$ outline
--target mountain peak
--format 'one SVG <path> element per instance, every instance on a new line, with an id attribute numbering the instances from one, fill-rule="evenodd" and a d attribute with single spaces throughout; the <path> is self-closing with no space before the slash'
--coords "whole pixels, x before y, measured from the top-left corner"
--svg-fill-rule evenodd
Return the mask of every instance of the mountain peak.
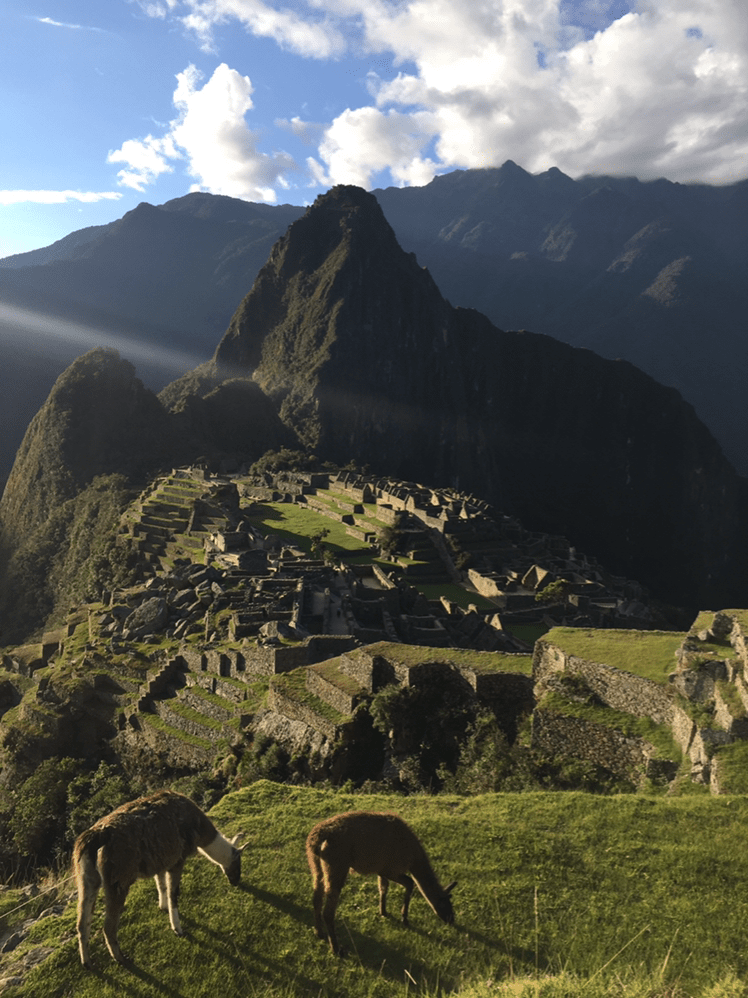
<path id="1" fill-rule="evenodd" d="M 372 194 L 357 186 L 340 184 L 333 187 L 328 191 L 318 196 L 313 204 L 312 209 L 325 208 L 331 210 L 349 211 L 359 208 L 365 208 L 381 211 L 376 197 Z"/>
<path id="2" fill-rule="evenodd" d="M 631 365 L 609 361 L 541 335 L 502 332 L 476 310 L 451 308 L 427 271 L 400 247 L 374 196 L 357 187 L 339 186 L 319 198 L 277 243 L 215 353 L 214 364 L 219 376 L 238 371 L 252 375 L 309 452 L 343 466 L 352 459 L 378 473 L 438 486 L 456 484 L 540 529 L 566 536 L 584 550 L 595 550 L 617 571 L 663 589 L 677 577 L 683 593 L 698 599 L 707 577 L 727 579 L 730 537 L 744 537 L 740 509 L 742 492 L 714 440 L 675 391 L 663 388 Z M 499 172 L 521 190 L 536 181 L 524 171 L 506 163 Z M 691 550 L 684 551 L 682 536 L 695 538 Z"/>

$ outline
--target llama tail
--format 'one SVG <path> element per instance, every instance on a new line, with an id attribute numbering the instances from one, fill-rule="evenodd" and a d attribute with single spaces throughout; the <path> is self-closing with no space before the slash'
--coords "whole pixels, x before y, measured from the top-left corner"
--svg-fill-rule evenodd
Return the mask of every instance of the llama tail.
<path id="1" fill-rule="evenodd" d="M 306 854 L 311 873 L 316 883 L 322 880 L 323 875 L 322 870 L 322 856 L 325 851 L 327 844 L 327 839 L 323 832 L 318 832 L 315 828 L 307 839 L 306 848 Z"/>
<path id="2" fill-rule="evenodd" d="M 84 885 L 98 888 L 101 884 L 101 878 L 97 868 L 97 856 L 99 849 L 109 841 L 111 831 L 107 828 L 101 829 L 91 828 L 81 834 L 75 842 L 73 853 L 73 870 L 80 890 Z"/>
<path id="3" fill-rule="evenodd" d="M 94 828 L 86 831 L 79 836 L 75 843 L 73 851 L 73 868 L 78 894 L 78 907 L 77 930 L 81 963 L 86 967 L 91 967 L 89 944 L 92 916 L 102 879 L 97 863 L 98 852 L 101 847 L 107 844 L 111 834 L 109 828 L 99 829 Z"/>

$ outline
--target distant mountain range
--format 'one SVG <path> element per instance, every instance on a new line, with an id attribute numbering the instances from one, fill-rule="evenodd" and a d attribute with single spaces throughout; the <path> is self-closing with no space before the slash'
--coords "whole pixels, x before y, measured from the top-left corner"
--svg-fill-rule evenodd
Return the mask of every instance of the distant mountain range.
<path id="1" fill-rule="evenodd" d="M 748 475 L 748 424 L 744 392 L 748 368 L 748 182 L 718 187 L 591 176 L 575 181 L 554 169 L 534 177 L 511 162 L 497 169 L 457 171 L 437 178 L 425 187 L 374 191 L 401 245 L 429 269 L 443 295 L 454 305 L 476 307 L 502 329 L 530 329 L 611 358 L 626 358 L 666 386 L 676 387 L 714 434 L 739 473 Z M 143 382 L 156 390 L 210 354 L 276 241 L 305 209 L 252 203 L 197 192 L 157 207 L 144 203 L 114 223 L 77 231 L 49 247 L 0 260 L 0 416 L 4 430 L 0 445 L 0 477 L 6 475 L 27 425 L 65 365 L 93 345 L 113 345 L 135 362 Z M 63 332 L 39 328 L 19 311 L 66 321 Z"/>
<path id="2" fill-rule="evenodd" d="M 497 169 L 457 171 L 437 178 L 425 187 L 374 191 L 401 245 L 429 269 L 443 295 L 454 305 L 476 307 L 501 329 L 531 329 L 610 358 L 626 358 L 666 386 L 676 387 L 714 434 L 739 473 L 748 475 L 748 425 L 744 390 L 748 374 L 748 182 L 718 187 L 591 176 L 575 181 L 554 169 L 534 177 L 511 162 Z M 301 207 L 256 204 L 197 192 L 156 207 L 143 203 L 114 223 L 77 231 L 46 248 L 0 260 L 0 417 L 4 430 L 0 444 L 0 479 L 7 474 L 25 429 L 59 373 L 91 345 L 112 345 L 131 359 L 146 384 L 156 390 L 210 355 L 277 239 L 305 212 Z M 54 317 L 58 329 L 39 328 L 28 314 Z"/>
<path id="3" fill-rule="evenodd" d="M 270 449 L 297 449 L 322 461 L 368 467 L 370 473 L 469 491 L 521 520 L 525 528 L 561 535 L 617 573 L 644 582 L 659 598 L 692 607 L 739 604 L 748 544 L 748 483 L 738 476 L 690 405 L 629 363 L 608 360 L 540 334 L 502 331 L 475 309 L 452 307 L 414 254 L 403 251 L 376 198 L 356 187 L 336 187 L 320 198 L 277 241 L 210 358 L 164 388 L 158 398 L 137 380 L 132 365 L 111 351 L 96 350 L 75 361 L 60 378 L 26 433 L 0 505 L 0 560 L 12 569 L 4 581 L 6 592 L 23 593 L 25 573 L 33 567 L 40 593 L 55 576 L 69 578 L 73 569 L 64 563 L 75 535 L 76 557 L 83 560 L 104 499 L 96 476 L 106 475 L 141 484 L 157 469 L 199 459 L 227 467 L 254 462 Z M 85 511 L 68 505 L 87 491 Z M 146 208 L 148 219 L 168 213 Z M 185 229 L 198 224 L 188 213 Z M 92 550 L 99 563 L 108 556 Z"/>

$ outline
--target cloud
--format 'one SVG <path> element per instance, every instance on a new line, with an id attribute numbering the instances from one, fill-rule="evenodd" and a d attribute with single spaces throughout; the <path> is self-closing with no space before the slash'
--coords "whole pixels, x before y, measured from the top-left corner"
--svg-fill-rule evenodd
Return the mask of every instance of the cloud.
<path id="1" fill-rule="evenodd" d="M 177 6 L 179 0 L 136 0 L 139 6 L 148 17 L 154 18 L 165 19 Z"/>
<path id="2" fill-rule="evenodd" d="M 205 47 L 215 44 L 214 28 L 233 20 L 255 35 L 272 38 L 285 49 L 311 58 L 336 58 L 348 53 L 386 54 L 385 69 L 369 79 L 368 107 L 349 108 L 328 123 L 310 165 L 315 177 L 334 182 L 365 182 L 386 167 L 397 183 L 415 183 L 447 169 L 501 165 L 509 157 L 534 172 L 555 165 L 573 175 L 588 172 L 665 176 L 675 180 L 733 181 L 748 174 L 748 21 L 743 0 L 474 0 L 460 5 L 452 0 L 308 0 L 295 3 L 254 0 L 184 0 L 177 10 Z"/>
<path id="3" fill-rule="evenodd" d="M 190 11 L 179 18 L 184 26 L 197 38 L 204 51 L 215 51 L 214 29 L 227 21 L 236 20 L 253 36 L 270 38 L 287 50 L 303 56 L 322 59 L 340 55 L 346 50 L 346 38 L 332 16 L 324 10 L 325 4 L 312 0 L 305 4 L 301 2 L 283 4 L 280 9 L 261 0 L 185 0 L 183 6 Z M 176 6 L 172 0 L 167 0 L 170 7 Z M 146 10 L 154 4 L 142 5 Z M 158 12 L 150 16 L 164 16 Z M 297 8 L 307 8 L 305 13 Z"/>
<path id="4" fill-rule="evenodd" d="M 157 139 L 150 134 L 143 139 L 134 139 L 126 140 L 120 149 L 108 152 L 107 163 L 126 163 L 129 168 L 118 171 L 118 180 L 121 185 L 140 192 L 155 181 L 160 174 L 173 172 L 173 167 L 169 160 L 181 159 L 182 155 L 176 147 L 171 134 Z"/>
<path id="5" fill-rule="evenodd" d="M 421 150 L 435 130 L 434 117 L 428 113 L 401 114 L 393 110 L 383 113 L 374 108 L 366 107 L 342 113 L 326 131 L 319 148 L 319 156 L 325 166 L 311 158 L 308 163 L 317 182 L 321 184 L 343 183 L 369 187 L 373 174 L 385 168 L 389 169 L 396 183 L 407 185 L 417 185 L 429 182 L 436 172 L 437 164 L 421 155 Z"/>
<path id="6" fill-rule="evenodd" d="M 279 118 L 274 121 L 275 126 L 289 132 L 305 144 L 310 145 L 318 143 L 326 127 L 323 123 L 306 121 L 302 120 L 299 116 L 294 116 L 291 120 Z"/>
<path id="7" fill-rule="evenodd" d="M 251 79 L 221 63 L 203 86 L 199 86 L 203 75 L 192 65 L 177 75 L 177 87 L 172 98 L 179 115 L 170 123 L 165 136 L 126 140 L 120 149 L 110 152 L 107 162 L 128 164 L 118 175 L 120 184 L 141 191 L 161 174 L 174 171 L 173 160 L 187 160 L 187 172 L 197 181 L 190 189 L 252 200 L 276 201 L 275 185 L 286 187 L 285 174 L 296 169 L 294 158 L 282 151 L 267 154 L 257 148 L 257 135 L 246 126 L 245 115 L 253 107 Z"/>
<path id="8" fill-rule="evenodd" d="M 39 190 L 0 190 L 0 205 L 10 205 L 24 203 L 52 204 L 65 203 L 69 201 L 76 201 L 88 203 L 93 203 L 102 200 L 119 200 L 122 196 L 121 192 L 82 192 L 69 190 L 61 191 Z"/>
<path id="9" fill-rule="evenodd" d="M 75 30 L 92 31 L 97 32 L 106 33 L 105 29 L 97 27 L 56 21 L 48 17 L 35 17 L 34 19 L 39 23 L 46 24 L 51 26 Z"/>

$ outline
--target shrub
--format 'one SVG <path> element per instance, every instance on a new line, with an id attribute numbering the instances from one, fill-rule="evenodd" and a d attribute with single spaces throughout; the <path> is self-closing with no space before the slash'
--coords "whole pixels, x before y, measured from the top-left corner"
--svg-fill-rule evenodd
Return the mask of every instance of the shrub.
<path id="1" fill-rule="evenodd" d="M 476 716 L 476 701 L 472 690 L 462 679 L 449 673 L 432 676 L 422 685 L 406 687 L 388 686 L 373 698 L 370 709 L 375 728 L 387 736 L 401 772 L 401 780 L 408 790 L 424 789 L 437 790 L 441 787 L 440 769 L 443 765 L 452 771 L 457 764 L 461 746 L 467 731 Z"/>

